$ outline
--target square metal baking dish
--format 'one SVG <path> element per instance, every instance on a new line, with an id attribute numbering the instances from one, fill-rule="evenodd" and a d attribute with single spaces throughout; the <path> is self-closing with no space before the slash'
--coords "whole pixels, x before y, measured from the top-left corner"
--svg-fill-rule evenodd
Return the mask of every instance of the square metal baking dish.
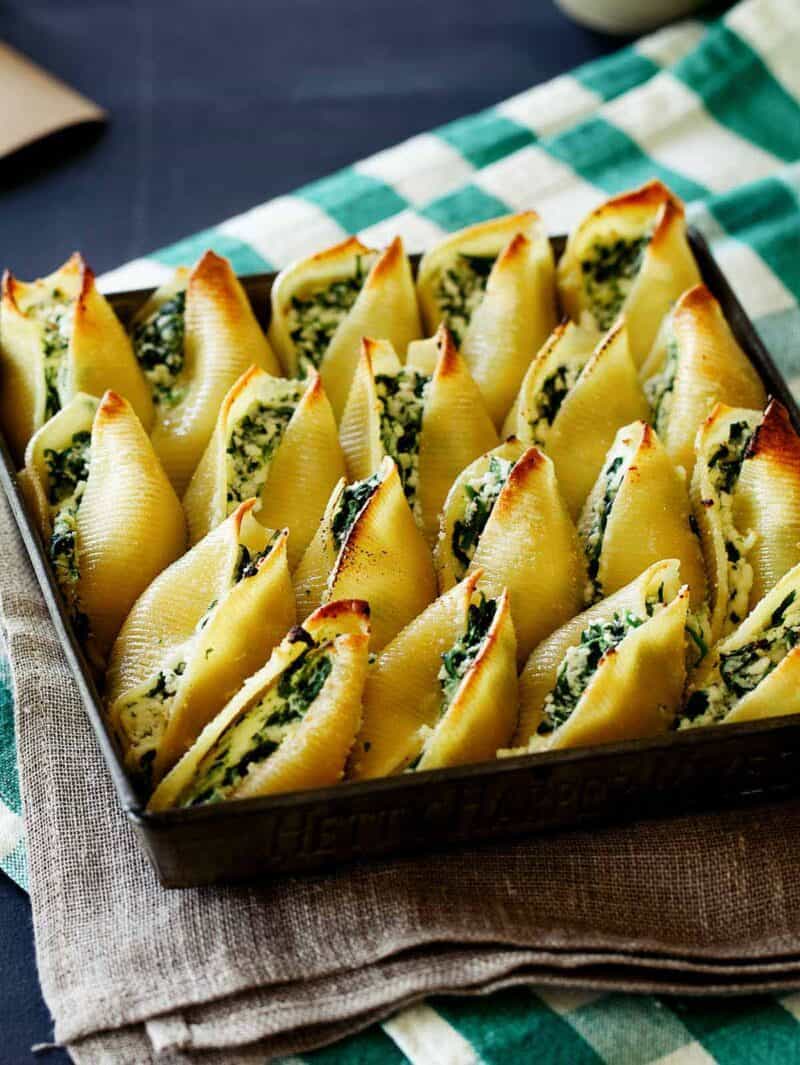
<path id="1" fill-rule="evenodd" d="M 486 763 L 181 810 L 148 813 L 127 778 L 105 722 L 97 687 L 66 616 L 39 532 L 25 508 L 7 446 L 0 435 L 0 477 L 117 792 L 121 806 L 164 887 L 184 887 L 302 873 L 355 860 L 412 851 L 436 851 L 452 845 L 472 844 L 571 826 L 674 813 L 800 792 L 800 715 L 672 733 L 658 738 L 592 748 L 532 754 Z M 800 409 L 698 231 L 690 230 L 690 242 L 704 280 L 720 304 L 738 340 L 762 378 L 768 393 L 787 406 L 796 428 L 800 429 Z M 241 278 L 261 325 L 267 327 L 272 273 Z M 110 295 L 109 299 L 123 322 L 127 323 L 152 290 Z M 564 248 L 564 237 L 552 240 L 557 257 Z"/>

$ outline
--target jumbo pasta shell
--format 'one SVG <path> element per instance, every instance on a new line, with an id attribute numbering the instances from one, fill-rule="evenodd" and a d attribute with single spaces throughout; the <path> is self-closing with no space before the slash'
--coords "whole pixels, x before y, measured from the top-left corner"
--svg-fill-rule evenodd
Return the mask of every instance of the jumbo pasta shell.
<path id="1" fill-rule="evenodd" d="M 191 480 L 183 501 L 190 529 L 190 542 L 195 543 L 227 517 L 245 498 L 256 497 L 255 517 L 267 527 L 285 526 L 290 530 L 289 557 L 291 567 L 297 564 L 313 536 L 333 487 L 344 474 L 344 463 L 332 410 L 316 373 L 301 383 L 277 378 L 253 366 L 235 384 L 223 401 L 212 438 Z"/>
<path id="2" fill-rule="evenodd" d="M 156 811 L 184 804 L 204 759 L 228 730 L 243 720 L 278 683 L 282 675 L 308 649 L 310 640 L 316 647 L 330 640 L 331 670 L 295 731 L 264 759 L 253 757 L 241 780 L 226 794 L 225 799 L 250 797 L 334 784 L 340 779 L 361 720 L 361 697 L 366 673 L 369 635 L 369 612 L 365 603 L 336 601 L 319 609 L 298 629 L 293 629 L 274 651 L 266 665 L 249 679 L 227 705 L 205 728 L 191 748 L 163 780 L 150 800 L 149 809 Z"/>
<path id="3" fill-rule="evenodd" d="M 188 274 L 182 271 L 175 283 L 159 290 L 138 315 L 135 323 L 139 325 L 185 285 L 185 308 L 183 314 L 183 361 L 173 389 L 156 403 L 156 416 L 152 435 L 153 445 L 177 492 L 183 493 L 209 442 L 221 404 L 229 390 L 252 364 L 269 373 L 278 374 L 279 368 L 268 342 L 261 330 L 245 292 L 227 260 L 208 250 Z"/>
<path id="4" fill-rule="evenodd" d="M 554 269 L 551 245 L 538 216 L 531 211 L 484 222 L 455 233 L 426 253 L 420 264 L 417 285 L 424 322 L 430 333 L 443 321 L 451 329 L 495 424 L 500 426 L 512 403 L 532 356 L 556 324 Z M 478 286 L 458 313 L 451 309 L 448 286 L 458 288 L 459 269 L 467 264 L 484 260 L 485 287 Z"/>
<path id="5" fill-rule="evenodd" d="M 97 289 L 93 273 L 79 252 L 53 274 L 28 284 L 17 280 L 7 271 L 3 276 L 0 306 L 0 421 L 14 458 L 21 463 L 28 439 L 55 413 L 81 392 L 100 397 L 109 388 L 126 397 L 146 429 L 152 424 L 153 412 L 147 385 L 135 360 L 129 339 L 104 296 Z M 55 311 L 57 318 L 48 317 L 48 311 Z"/>
<path id="6" fill-rule="evenodd" d="M 642 364 L 650 351 L 662 320 L 681 294 L 700 282 L 699 271 L 688 243 L 683 204 L 661 182 L 653 180 L 635 190 L 613 197 L 593 210 L 571 233 L 557 271 L 559 293 L 563 307 L 576 322 L 588 313 L 601 331 L 610 328 L 620 312 L 625 314 L 631 338 L 631 353 L 637 366 Z"/>
<path id="7" fill-rule="evenodd" d="M 693 606 L 698 607 L 706 598 L 706 578 L 702 551 L 698 537 L 694 531 L 686 483 L 672 463 L 653 429 L 647 423 L 639 421 L 620 429 L 609 455 L 625 452 L 622 481 L 606 514 L 605 534 L 600 537 L 593 566 L 590 559 L 590 577 L 594 576 L 594 587 L 589 598 L 607 597 L 626 585 L 653 563 L 665 558 L 677 558 L 680 562 L 682 578 L 690 587 Z M 586 548 L 596 541 L 597 524 L 607 499 L 606 465 L 587 500 L 578 524 L 579 533 Z"/>

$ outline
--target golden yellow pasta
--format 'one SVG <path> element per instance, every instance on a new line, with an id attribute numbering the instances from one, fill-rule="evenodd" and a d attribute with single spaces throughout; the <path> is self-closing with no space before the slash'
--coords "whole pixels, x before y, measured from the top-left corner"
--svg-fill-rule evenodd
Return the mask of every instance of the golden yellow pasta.
<path id="1" fill-rule="evenodd" d="M 429 333 L 435 331 L 442 321 L 448 326 L 480 389 L 496 426 L 500 426 L 512 403 L 532 357 L 556 324 L 555 282 L 552 249 L 544 227 L 535 212 L 531 211 L 483 222 L 450 235 L 423 256 L 419 269 L 417 287 L 424 323 Z"/>
<path id="2" fill-rule="evenodd" d="M 417 522 L 431 543 L 438 533 L 439 511 L 455 478 L 468 463 L 498 443 L 497 435 L 477 387 L 461 355 L 456 350 L 446 326 L 438 331 L 434 367 L 429 367 L 429 349 L 420 342 L 412 346 L 404 367 L 389 342 L 364 339 L 362 354 L 341 423 L 340 433 L 350 478 L 363 479 L 377 471 L 384 456 L 389 455 L 397 464 L 404 490 Z"/>
<path id="3" fill-rule="evenodd" d="M 197 542 L 249 497 L 258 500 L 253 513 L 266 527 L 287 527 L 290 532 L 288 549 L 290 566 L 296 566 L 315 532 L 333 488 L 346 471 L 333 413 L 316 371 L 303 381 L 274 377 L 253 366 L 236 383 L 224 399 L 211 440 L 191 480 L 183 501 L 188 520 L 191 544 Z"/>
<path id="4" fill-rule="evenodd" d="M 680 561 L 682 578 L 690 587 L 693 606 L 698 607 L 705 601 L 706 579 L 701 545 L 693 526 L 686 482 L 671 461 L 653 429 L 645 422 L 639 421 L 620 429 L 580 517 L 578 529 L 587 558 L 588 578 L 585 602 L 590 603 L 609 596 L 627 584 L 654 562 L 673 557 Z"/>
<path id="5" fill-rule="evenodd" d="M 698 432 L 691 493 L 694 513 L 701 535 L 710 581 L 710 632 L 712 643 L 733 631 L 755 605 L 791 567 L 800 562 L 800 441 L 792 426 L 787 410 L 776 401 L 772 401 L 763 415 L 758 411 L 717 404 Z"/>
<path id="6" fill-rule="evenodd" d="M 680 723 L 681 728 L 755 720 L 800 712 L 800 563 L 779 580 L 734 632 L 717 645 L 699 674 L 693 681 Z"/>
<path id="7" fill-rule="evenodd" d="M 361 721 L 361 698 L 367 667 L 369 632 L 369 609 L 363 601 L 334 601 L 317 610 L 299 627 L 292 629 L 271 656 L 266 665 L 244 683 L 243 687 L 206 727 L 192 747 L 161 782 L 150 800 L 149 810 L 198 805 L 331 785 L 340 780 Z"/>
<path id="8" fill-rule="evenodd" d="M 438 599 L 394 638 L 368 672 L 363 701 L 363 722 L 353 750 L 348 776 L 357 780 L 398 773 L 410 769 L 431 769 L 491 759 L 500 745 L 508 742 L 517 724 L 516 644 L 507 593 L 492 601 L 475 589 L 481 574 L 479 569 Z"/>
<path id="9" fill-rule="evenodd" d="M 368 248 L 354 237 L 344 242 L 288 267 L 280 273 L 272 288 L 272 314 L 269 336 L 287 375 L 294 378 L 303 378 L 315 368 L 320 372 L 325 389 L 338 420 L 342 415 L 359 358 L 362 336 L 387 338 L 397 351 L 405 352 L 409 343 L 422 335 L 411 269 L 400 238 L 396 238 L 383 252 Z"/>
<path id="10" fill-rule="evenodd" d="M 225 395 L 251 364 L 277 376 L 280 367 L 257 321 L 247 297 L 228 260 L 208 250 L 191 270 L 179 267 L 171 281 L 161 287 L 151 296 L 133 319 L 133 348 L 150 386 L 155 409 L 155 421 L 152 434 L 153 446 L 178 493 L 182 495 L 210 439 Z"/>
<path id="11" fill-rule="evenodd" d="M 28 284 L 17 280 L 8 271 L 3 275 L 0 309 L 0 423 L 16 463 L 21 464 L 28 439 L 79 392 L 100 396 L 109 388 L 125 396 L 146 429 L 150 428 L 154 414 L 147 384 L 136 362 L 129 339 L 106 299 L 97 289 L 93 273 L 79 252 L 51 275 Z"/>
<path id="12" fill-rule="evenodd" d="M 622 319 L 592 350 L 593 332 L 570 322 L 558 326 L 534 360 L 524 380 L 516 402 L 504 426 L 504 435 L 514 434 L 525 443 L 541 447 L 554 461 L 561 491 L 572 516 L 577 517 L 598 475 L 618 429 L 634 420 L 648 417 L 649 409 L 630 355 L 627 330 Z"/>
<path id="13" fill-rule="evenodd" d="M 700 275 L 687 239 L 683 204 L 661 182 L 653 180 L 635 190 L 613 197 L 592 211 L 571 233 L 556 273 L 562 305 L 575 322 L 588 316 L 602 332 L 611 327 L 621 312 L 625 314 L 631 340 L 631 350 L 636 366 L 641 365 L 649 353 L 663 318 L 681 294 L 700 281 Z"/>
<path id="14" fill-rule="evenodd" d="M 653 565 L 627 586 L 571 620 L 537 647 L 527 662 L 520 678 L 520 720 L 514 742 L 517 749 L 506 753 L 523 753 L 518 749 L 543 750 L 605 743 L 654 736 L 669 729 L 679 708 L 685 679 L 684 634 L 689 602 L 688 587 L 680 587 L 680 566 L 677 560 L 663 560 Z"/>
<path id="15" fill-rule="evenodd" d="M 347 486 L 343 479 L 333 491 L 320 524 L 294 575 L 298 612 L 300 616 L 331 600 L 352 598 L 356 593 L 370 604 L 372 649 L 377 652 L 436 597 L 436 580 L 430 552 L 410 510 L 395 463 L 386 456 L 375 475 Z"/>
<path id="16" fill-rule="evenodd" d="M 697 429 L 717 401 L 736 406 L 762 409 L 766 401 L 766 393 L 755 369 L 736 341 L 718 303 L 704 285 L 698 285 L 681 296 L 671 313 L 665 318 L 653 348 L 641 371 L 642 380 L 652 408 L 652 421 L 674 463 L 691 475 L 694 461 L 694 446 Z"/>
<path id="17" fill-rule="evenodd" d="M 134 602 L 155 577 L 185 550 L 186 532 L 183 511 L 139 421 L 128 402 L 110 391 L 100 400 L 80 393 L 34 435 L 28 445 L 21 483 L 36 516 L 55 575 L 73 621 L 75 630 L 96 665 L 102 663 Z"/>
<path id="18" fill-rule="evenodd" d="M 109 722 L 123 749 L 126 767 L 148 793 L 193 743 L 203 728 L 239 689 L 247 677 L 261 667 L 295 620 L 295 603 L 286 552 L 287 533 L 273 534 L 253 518 L 254 499 L 250 499 L 185 555 L 161 573 L 135 603 L 113 646 L 106 683 Z"/>
<path id="19" fill-rule="evenodd" d="M 513 438 L 474 461 L 456 479 L 445 503 L 435 557 L 440 591 L 446 591 L 476 569 L 484 571 L 478 586 L 493 598 L 508 588 L 520 662 L 524 660 L 534 646 L 582 607 L 585 570 L 577 533 L 560 494 L 552 461 L 536 448 L 527 449 Z"/>

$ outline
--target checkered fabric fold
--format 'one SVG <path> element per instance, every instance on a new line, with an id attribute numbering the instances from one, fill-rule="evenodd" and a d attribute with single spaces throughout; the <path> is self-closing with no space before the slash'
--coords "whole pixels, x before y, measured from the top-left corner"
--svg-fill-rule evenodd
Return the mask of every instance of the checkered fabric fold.
<path id="1" fill-rule="evenodd" d="M 274 269 L 356 232 L 367 243 L 381 245 L 400 232 L 410 251 L 422 250 L 449 231 L 514 210 L 535 207 L 552 232 L 563 232 L 599 200 L 656 176 L 687 201 L 689 221 L 701 229 L 781 369 L 800 392 L 800 14 L 795 0 L 744 0 L 719 21 L 679 23 L 616 53 L 473 115 L 425 133 L 106 275 L 102 284 L 107 291 L 157 283 L 209 247 L 229 257 L 240 274 Z M 308 1062 L 389 1065 L 409 1060 L 422 1065 L 521 1061 L 585 1063 L 612 1062 L 634 1065 L 800 1061 L 800 996 L 719 1001 L 510 990 L 481 999 L 441 999 L 407 1009 L 391 1020 L 341 1044 L 306 1056 Z M 0 644 L 0 865 L 24 887 L 26 882 L 23 836 L 15 761 L 11 682 Z"/>

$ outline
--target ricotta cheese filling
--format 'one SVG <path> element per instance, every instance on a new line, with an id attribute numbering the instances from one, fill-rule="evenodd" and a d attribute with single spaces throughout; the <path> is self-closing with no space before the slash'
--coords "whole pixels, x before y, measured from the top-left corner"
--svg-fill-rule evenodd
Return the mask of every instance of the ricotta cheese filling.
<path id="1" fill-rule="evenodd" d="M 405 494 L 416 518 L 420 520 L 419 505 L 417 495 L 419 484 L 419 450 L 426 391 L 431 378 L 412 369 L 402 369 L 397 374 L 375 375 L 375 385 L 379 408 L 380 434 L 385 452 L 396 462 Z"/>
<path id="2" fill-rule="evenodd" d="M 358 517 L 382 481 L 380 473 L 375 473 L 371 477 L 345 486 L 331 519 L 331 530 L 337 551 L 341 549 Z"/>
<path id="3" fill-rule="evenodd" d="M 545 699 L 543 707 L 543 718 L 537 729 L 537 735 L 547 736 L 568 720 L 584 694 L 607 653 L 619 646 L 628 633 L 644 624 L 645 619 L 627 610 L 623 615 L 615 613 L 610 622 L 592 622 L 583 630 L 578 644 L 568 649 L 559 665 L 554 686 Z"/>
<path id="4" fill-rule="evenodd" d="M 481 592 L 477 601 L 469 605 L 465 630 L 448 651 L 442 653 L 442 663 L 438 675 L 442 696 L 442 715 L 446 711 L 452 702 L 464 678 L 476 660 L 484 644 L 495 616 L 497 608 L 497 600 L 487 599 Z"/>
<path id="5" fill-rule="evenodd" d="M 40 324 L 45 384 L 45 420 L 48 420 L 60 410 L 62 405 L 61 394 L 64 384 L 64 377 L 66 369 L 65 357 L 68 351 L 74 316 L 74 301 L 56 286 L 44 298 L 29 306 L 25 312 L 25 316 L 34 320 Z"/>
<path id="6" fill-rule="evenodd" d="M 473 314 L 483 299 L 491 271 L 497 257 L 493 255 L 484 255 L 457 253 L 452 263 L 441 272 L 436 288 L 436 299 L 442 318 L 452 334 L 456 346 L 460 347 L 470 323 Z"/>
<path id="7" fill-rule="evenodd" d="M 608 330 L 613 324 L 626 300 L 641 266 L 650 238 L 649 234 L 635 238 L 613 237 L 603 241 L 595 241 L 588 255 L 581 262 L 584 290 L 589 308 L 600 330 Z"/>
<path id="8" fill-rule="evenodd" d="M 51 511 L 52 528 L 48 545 L 48 554 L 60 589 L 69 609 L 70 617 L 79 640 L 83 643 L 89 636 L 88 618 L 81 609 L 77 587 L 80 576 L 77 519 L 89 474 L 91 435 L 87 430 L 73 435 L 69 445 L 62 449 L 44 449 L 44 459 L 47 470 L 47 493 Z"/>
<path id="9" fill-rule="evenodd" d="M 306 641 L 305 649 L 257 701 L 227 727 L 200 762 L 196 773 L 177 804 L 184 807 L 224 801 L 254 768 L 262 764 L 278 750 L 283 743 L 297 731 L 311 706 L 321 692 L 332 669 L 331 642 L 316 645 L 310 636 L 301 629 L 297 638 Z"/>
<path id="10" fill-rule="evenodd" d="M 792 648 L 800 644 L 800 600 L 796 591 L 791 591 L 773 612 L 761 630 L 744 645 L 720 653 L 719 662 L 709 683 L 691 694 L 686 704 L 679 727 L 684 728 L 721 722 L 742 698 L 754 690 L 783 660 Z"/>
<path id="11" fill-rule="evenodd" d="M 726 607 L 726 618 L 731 625 L 737 626 L 748 613 L 749 602 L 754 576 L 753 570 L 747 558 L 755 543 L 755 534 L 742 532 L 736 527 L 733 516 L 733 497 L 752 432 L 750 425 L 745 421 L 731 423 L 727 439 L 720 443 L 708 460 L 708 472 L 724 540 L 727 560 L 728 600 Z"/>
<path id="12" fill-rule="evenodd" d="M 611 448 L 602 472 L 603 489 L 595 498 L 589 513 L 587 521 L 583 522 L 579 531 L 583 540 L 587 563 L 588 579 L 585 590 L 586 603 L 594 602 L 603 597 L 603 588 L 598 576 L 604 538 L 613 506 L 635 452 L 635 448 L 630 442 L 620 441 Z"/>
<path id="13" fill-rule="evenodd" d="M 226 448 L 227 514 L 231 514 L 242 501 L 259 496 L 268 478 L 271 462 L 282 440 L 287 427 L 305 390 L 305 386 L 297 382 L 281 382 L 281 390 L 268 401 L 254 400 L 240 418 L 230 427 Z"/>
<path id="14" fill-rule="evenodd" d="M 678 366 L 679 356 L 677 340 L 671 336 L 667 343 L 665 361 L 661 370 L 646 381 L 644 385 L 644 390 L 652 412 L 652 424 L 658 434 L 663 437 L 669 423 L 674 397 L 674 391 Z"/>
<path id="15" fill-rule="evenodd" d="M 286 311 L 287 327 L 292 341 L 295 346 L 298 362 L 298 373 L 301 378 L 306 377 L 310 371 L 319 367 L 335 332 L 354 304 L 366 280 L 367 270 L 361 256 L 357 256 L 353 273 L 303 295 L 293 295 Z"/>
<path id="16" fill-rule="evenodd" d="M 532 400 L 528 418 L 532 443 L 542 448 L 546 445 L 550 429 L 566 397 L 575 385 L 583 370 L 585 363 L 572 363 L 559 366 L 546 376 Z"/>
<path id="17" fill-rule="evenodd" d="M 134 353 L 150 386 L 154 404 L 167 408 L 176 406 L 185 395 L 185 387 L 178 382 L 184 366 L 185 309 L 186 293 L 182 291 L 161 304 L 149 317 L 135 327 L 132 339 Z"/>
<path id="18" fill-rule="evenodd" d="M 456 577 L 460 580 L 466 572 L 476 551 L 479 539 L 483 532 L 496 502 L 511 472 L 515 462 L 492 455 L 487 469 L 484 473 L 468 480 L 463 487 L 463 516 L 454 523 L 451 541 L 452 550 L 456 566 Z"/>

